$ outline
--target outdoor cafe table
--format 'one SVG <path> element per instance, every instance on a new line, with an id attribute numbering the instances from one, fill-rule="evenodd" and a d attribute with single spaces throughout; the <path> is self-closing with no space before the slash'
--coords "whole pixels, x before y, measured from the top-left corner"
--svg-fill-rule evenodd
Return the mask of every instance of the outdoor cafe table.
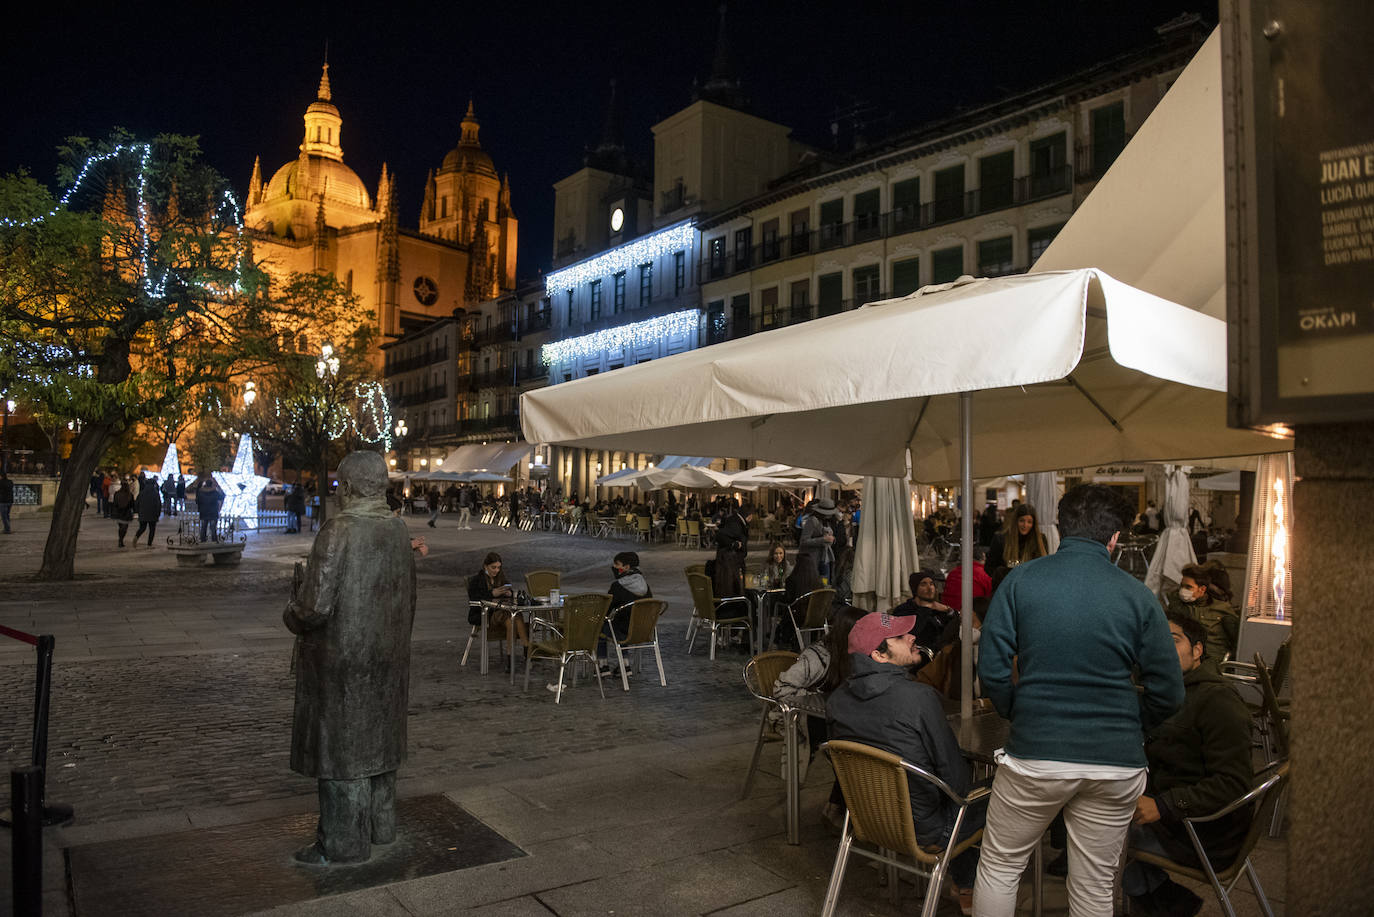
<path id="1" fill-rule="evenodd" d="M 556 611 L 562 607 L 562 596 L 559 603 L 554 605 L 546 601 L 530 605 L 518 605 L 513 603 L 492 601 L 481 601 L 482 613 L 480 628 L 480 639 L 481 658 L 480 673 L 484 675 L 488 674 L 487 646 L 488 642 L 487 630 L 491 611 L 496 610 L 504 611 L 514 615 L 524 616 L 528 625 L 539 611 Z M 509 680 L 513 686 L 515 679 L 515 665 L 517 640 L 511 638 L 508 642 L 509 654 Z"/>
<path id="2" fill-rule="evenodd" d="M 765 647 L 765 635 L 772 636 L 772 598 L 785 594 L 785 589 L 765 587 L 758 585 L 747 585 L 745 592 L 751 603 L 757 620 L 756 636 L 754 652 L 759 654 L 772 646 Z M 750 575 L 750 581 L 756 578 Z"/>

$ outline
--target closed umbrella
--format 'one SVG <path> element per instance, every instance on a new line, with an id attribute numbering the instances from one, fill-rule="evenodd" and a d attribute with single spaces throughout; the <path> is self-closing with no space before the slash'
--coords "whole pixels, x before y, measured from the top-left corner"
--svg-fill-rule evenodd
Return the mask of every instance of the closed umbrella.
<path id="1" fill-rule="evenodd" d="M 1162 530 L 1144 580 L 1146 586 L 1159 595 L 1180 582 L 1183 566 L 1197 562 L 1187 528 L 1190 486 L 1186 467 L 1167 465 L 1165 471 L 1165 494 L 1162 509 Z"/>
<path id="2" fill-rule="evenodd" d="M 1048 553 L 1054 553 L 1057 549 L 1060 539 L 1057 527 L 1057 509 L 1059 496 L 1056 473 L 1051 472 L 1037 472 L 1026 476 L 1027 501 L 1035 508 L 1037 524 L 1047 543 Z"/>
<path id="3" fill-rule="evenodd" d="M 863 481 L 864 503 L 855 550 L 853 573 L 853 604 L 871 611 L 887 611 L 909 596 L 909 577 L 918 567 L 918 553 L 908 487 L 906 479 L 885 477 L 865 477 Z"/>

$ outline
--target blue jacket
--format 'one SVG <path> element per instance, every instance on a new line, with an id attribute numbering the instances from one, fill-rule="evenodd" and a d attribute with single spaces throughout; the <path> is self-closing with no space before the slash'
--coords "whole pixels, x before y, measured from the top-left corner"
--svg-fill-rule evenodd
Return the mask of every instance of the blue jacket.
<path id="1" fill-rule="evenodd" d="M 1012 569 L 994 595 L 981 633 L 979 671 L 983 691 L 1012 726 L 1006 751 L 1017 758 L 1144 768 L 1143 732 L 1173 714 L 1185 700 L 1181 669 L 1164 613 L 1151 592 L 1131 575 L 1111 564 L 1106 546 L 1086 538 L 1067 537 L 1054 555 L 1038 558 Z M 1015 660 L 1020 680 L 1013 686 L 1011 672 Z M 1144 692 L 1138 696 L 1133 672 Z"/>

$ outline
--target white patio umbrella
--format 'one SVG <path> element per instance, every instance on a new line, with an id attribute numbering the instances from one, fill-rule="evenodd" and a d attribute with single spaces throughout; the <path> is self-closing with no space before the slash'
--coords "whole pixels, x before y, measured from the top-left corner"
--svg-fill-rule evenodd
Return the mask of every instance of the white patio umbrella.
<path id="1" fill-rule="evenodd" d="M 1054 553 L 1059 545 L 1060 537 L 1057 526 L 1057 510 L 1059 495 L 1057 481 L 1057 475 L 1053 472 L 1038 472 L 1026 476 L 1027 501 L 1035 508 L 1037 524 L 1047 543 L 1048 553 Z"/>
<path id="2" fill-rule="evenodd" d="M 798 487 L 814 484 L 825 484 L 834 486 L 851 487 L 862 479 L 862 475 L 848 474 L 797 467 L 779 463 L 773 463 L 735 473 L 731 478 L 731 486 L 755 485 L 760 486 Z"/>
<path id="3" fill-rule="evenodd" d="M 871 611 L 887 611 L 909 596 L 909 575 L 919 567 L 918 553 L 908 487 L 905 478 L 865 477 L 863 483 L 865 501 L 856 542 L 853 572 L 853 604 Z"/>
<path id="4" fill-rule="evenodd" d="M 1196 557 L 1187 528 L 1190 501 L 1189 496 L 1190 486 L 1186 467 L 1170 465 L 1165 468 L 1165 495 L 1161 510 L 1163 527 L 1143 583 L 1159 596 L 1180 582 L 1183 567 L 1196 562 Z"/>

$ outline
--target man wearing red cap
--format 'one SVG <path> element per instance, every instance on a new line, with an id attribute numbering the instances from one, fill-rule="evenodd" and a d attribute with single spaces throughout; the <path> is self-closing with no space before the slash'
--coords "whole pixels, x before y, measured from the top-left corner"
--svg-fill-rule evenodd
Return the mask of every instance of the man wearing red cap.
<path id="1" fill-rule="evenodd" d="M 945 717 L 939 696 L 931 686 L 910 680 L 907 669 L 915 660 L 914 617 L 871 612 L 856 622 L 849 637 L 851 673 L 846 682 L 833 692 L 827 702 L 827 714 L 831 724 L 831 738 L 855 741 L 888 751 L 940 778 L 960 795 L 967 795 L 972 785 L 972 772 Z M 950 837 L 958 809 L 932 784 L 909 775 L 910 797 L 916 836 L 921 844 L 944 844 Z M 972 893 L 978 862 L 978 849 L 970 848 L 950 863 L 950 877 L 964 914 L 972 913 Z M 986 806 L 969 808 L 959 829 L 962 838 L 983 827 Z"/>

